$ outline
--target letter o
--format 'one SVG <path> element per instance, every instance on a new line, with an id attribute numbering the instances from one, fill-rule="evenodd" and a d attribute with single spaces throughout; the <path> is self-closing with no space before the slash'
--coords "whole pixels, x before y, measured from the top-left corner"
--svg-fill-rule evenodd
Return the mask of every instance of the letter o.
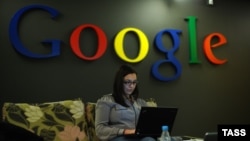
<path id="1" fill-rule="evenodd" d="M 80 58 L 84 60 L 89 60 L 87 61 L 96 60 L 99 58 L 105 53 L 107 46 L 107 38 L 104 32 L 101 28 L 92 24 L 83 24 L 85 25 L 81 25 L 76 28 L 71 35 L 70 40 L 71 48 L 74 53 Z M 87 28 L 91 28 L 96 32 L 98 39 L 98 45 L 96 53 L 94 56 L 90 57 L 85 56 L 81 51 L 79 43 L 79 37 L 82 30 L 86 29 Z"/>
<path id="2" fill-rule="evenodd" d="M 138 29 L 134 28 L 126 28 L 122 30 L 117 34 L 117 35 L 114 42 L 114 48 L 117 55 L 123 60 L 127 62 L 134 63 L 140 62 L 141 61 L 145 58 L 147 54 L 149 49 L 149 45 L 148 40 L 146 36 L 143 32 Z M 140 49 L 137 57 L 133 59 L 127 57 L 125 54 L 123 46 L 123 41 L 125 36 L 127 32 L 134 32 L 138 35 L 140 42 Z"/>

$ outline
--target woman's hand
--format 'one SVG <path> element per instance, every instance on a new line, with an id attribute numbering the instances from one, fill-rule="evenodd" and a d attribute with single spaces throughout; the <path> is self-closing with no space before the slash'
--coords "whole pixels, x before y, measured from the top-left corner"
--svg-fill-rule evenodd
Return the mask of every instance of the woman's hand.
<path id="1" fill-rule="evenodd" d="M 130 134 L 134 134 L 135 133 L 135 129 L 124 129 L 124 135 Z"/>

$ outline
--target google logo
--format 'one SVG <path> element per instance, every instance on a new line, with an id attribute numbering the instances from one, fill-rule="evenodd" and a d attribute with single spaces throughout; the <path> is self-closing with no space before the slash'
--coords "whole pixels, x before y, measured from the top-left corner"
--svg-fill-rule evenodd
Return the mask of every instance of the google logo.
<path id="1" fill-rule="evenodd" d="M 156 48 L 161 52 L 165 54 L 165 59 L 156 61 L 152 66 L 151 71 L 153 76 L 158 80 L 166 82 L 176 80 L 181 74 L 182 69 L 180 63 L 174 54 L 179 48 L 180 44 L 180 40 L 179 35 L 182 31 L 177 29 L 163 29 L 156 34 L 154 41 Z M 93 24 L 83 24 L 76 27 L 71 34 L 70 39 L 70 46 L 74 54 L 82 60 L 91 61 L 101 58 L 106 51 L 107 47 L 107 37 L 104 31 L 99 27 Z M 144 32 L 137 28 L 133 27 L 127 27 L 120 30 L 115 37 L 114 42 L 114 48 L 115 52 L 119 58 L 127 62 L 132 63 L 137 63 L 143 60 L 147 55 L 149 51 L 149 42 L 147 37 Z M 51 49 L 50 53 L 46 54 L 41 54 L 32 52 L 27 49 L 22 43 L 19 37 L 18 33 L 18 29 L 19 21 L 24 14 L 29 11 L 38 9 L 47 12 L 54 18 L 58 16 L 59 12 L 53 8 L 43 5 L 29 5 L 18 10 L 14 15 L 10 22 L 9 30 L 10 40 L 15 50 L 19 53 L 27 57 L 32 58 L 44 59 L 59 56 L 61 51 L 60 50 L 62 41 L 57 39 L 47 39 L 41 42 L 45 43 L 49 43 L 51 45 Z M 210 62 L 214 64 L 219 65 L 226 63 L 228 61 L 225 59 L 220 59 L 215 56 L 212 51 L 213 48 L 220 47 L 228 42 L 227 41 L 224 35 L 220 33 L 211 33 L 207 35 L 203 42 L 203 48 L 204 54 Z M 81 32 L 89 28 L 93 29 L 97 36 L 98 40 L 97 48 L 95 54 L 92 56 L 87 56 L 81 51 L 79 43 L 79 39 Z M 190 54 L 189 63 L 199 63 L 197 52 L 196 35 L 196 17 L 190 16 L 186 18 L 188 25 L 190 47 L 189 48 Z M 130 58 L 125 54 L 123 44 L 125 36 L 128 32 L 132 32 L 136 34 L 138 38 L 139 42 L 139 51 L 137 57 L 133 58 Z M 175 69 L 175 74 L 170 77 L 166 77 L 162 75 L 159 71 L 159 67 L 165 63 L 170 63 Z M 172 45 L 171 49 L 167 49 L 164 45 L 162 41 L 162 35 L 168 35 L 172 41 Z M 212 44 L 211 42 L 213 38 L 217 38 L 217 42 Z"/>

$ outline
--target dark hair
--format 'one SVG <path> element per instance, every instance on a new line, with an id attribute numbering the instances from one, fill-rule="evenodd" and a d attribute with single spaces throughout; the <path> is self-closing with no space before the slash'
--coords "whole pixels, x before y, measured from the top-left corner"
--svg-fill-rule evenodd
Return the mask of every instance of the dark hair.
<path id="1" fill-rule="evenodd" d="M 128 106 L 125 102 L 123 95 L 124 95 L 124 91 L 123 84 L 124 78 L 126 75 L 134 73 L 137 74 L 137 72 L 128 65 L 122 65 L 116 73 L 113 85 L 113 92 L 112 94 L 114 98 L 115 102 L 116 102 L 126 107 L 128 107 Z M 138 86 L 136 84 L 136 86 L 132 94 L 132 95 L 135 101 L 138 98 L 139 94 Z"/>

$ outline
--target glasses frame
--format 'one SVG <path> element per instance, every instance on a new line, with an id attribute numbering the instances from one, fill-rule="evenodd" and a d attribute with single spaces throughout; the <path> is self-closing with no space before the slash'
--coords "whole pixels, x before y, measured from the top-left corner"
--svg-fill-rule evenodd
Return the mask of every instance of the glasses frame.
<path id="1" fill-rule="evenodd" d="M 123 84 L 129 86 L 133 84 L 134 85 L 136 85 L 140 82 L 137 80 L 132 81 L 130 80 L 125 80 L 124 79 Z"/>

